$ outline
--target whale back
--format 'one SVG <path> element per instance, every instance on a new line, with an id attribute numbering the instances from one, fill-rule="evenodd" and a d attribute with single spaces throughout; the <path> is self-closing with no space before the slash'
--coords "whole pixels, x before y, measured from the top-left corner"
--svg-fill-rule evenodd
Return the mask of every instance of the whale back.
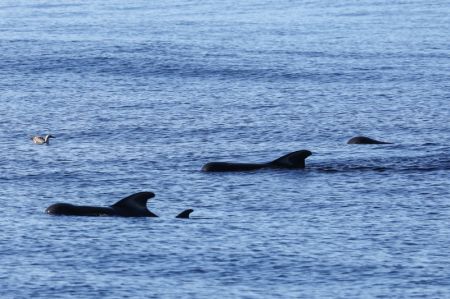
<path id="1" fill-rule="evenodd" d="M 130 217 L 157 217 L 157 215 L 148 210 L 147 205 L 147 201 L 156 195 L 152 192 L 140 192 L 131 195 L 120 200 L 110 207 L 115 211 L 117 215 L 121 216 Z"/>
<path id="2" fill-rule="evenodd" d="M 273 161 L 268 163 L 268 166 L 280 168 L 298 169 L 305 168 L 305 159 L 311 155 L 313 154 L 308 150 L 300 150 L 285 155 Z"/>
<path id="3" fill-rule="evenodd" d="M 368 137 L 362 136 L 357 136 L 355 137 L 354 137 L 349 140 L 348 140 L 347 144 L 391 144 L 393 143 L 381 141 L 373 139 Z"/>
<path id="4" fill-rule="evenodd" d="M 300 150 L 298 151 L 292 152 L 277 159 L 271 162 L 267 163 L 242 163 L 220 162 L 210 162 L 206 164 L 202 167 L 202 171 L 206 171 L 209 172 L 213 171 L 217 172 L 228 171 L 248 171 L 257 170 L 263 168 L 278 168 L 299 169 L 305 167 L 305 159 L 312 154 L 309 150 Z"/>
<path id="5" fill-rule="evenodd" d="M 213 171 L 217 172 L 234 171 L 248 171 L 260 169 L 266 166 L 265 164 L 240 163 L 222 162 L 209 162 L 202 167 L 202 171 L 209 172 Z"/>
<path id="6" fill-rule="evenodd" d="M 48 207 L 45 211 L 47 213 L 53 215 L 79 216 L 111 216 L 116 214 L 112 208 L 108 207 L 83 206 L 74 205 L 66 203 L 57 203 Z"/>

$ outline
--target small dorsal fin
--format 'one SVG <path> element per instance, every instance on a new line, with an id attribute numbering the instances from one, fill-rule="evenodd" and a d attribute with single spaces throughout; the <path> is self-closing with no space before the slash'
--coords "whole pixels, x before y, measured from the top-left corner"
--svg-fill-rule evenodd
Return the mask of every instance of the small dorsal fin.
<path id="1" fill-rule="evenodd" d="M 182 218 L 186 219 L 189 218 L 190 213 L 191 213 L 195 210 L 191 209 L 186 209 L 188 210 L 185 210 L 176 216 L 176 218 Z"/>
<path id="2" fill-rule="evenodd" d="M 311 155 L 312 153 L 308 150 L 301 150 L 293 152 L 292 152 L 277 159 L 269 163 L 271 166 L 287 168 L 304 168 L 305 166 L 305 159 Z"/>
<path id="3" fill-rule="evenodd" d="M 126 209 L 143 210 L 143 209 L 147 210 L 147 201 L 155 196 L 156 195 L 152 192 L 140 192 L 131 195 L 122 199 L 111 206 L 111 207 L 115 208 Z"/>

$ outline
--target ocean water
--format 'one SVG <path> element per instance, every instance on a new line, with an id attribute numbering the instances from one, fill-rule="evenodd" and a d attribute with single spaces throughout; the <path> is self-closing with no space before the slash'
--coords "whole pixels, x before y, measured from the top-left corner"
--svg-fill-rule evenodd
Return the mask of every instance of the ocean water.
<path id="1" fill-rule="evenodd" d="M 243 1 L 97 1 L 0 1 L 0 212 L 0 298 L 450 298 L 450 108 L 449 1 Z M 45 215 L 44 209 L 54 202 L 106 206 L 138 191 L 152 191 L 157 195 L 147 205 L 159 218 L 79 217 Z M 204 173 L 199 170 L 208 161 L 266 162 L 301 148 L 313 151 L 304 170 L 264 170 L 241 173 Z M 346 141 L 357 134 L 395 143 L 388 145 L 346 145 Z M 50 133 L 56 136 L 47 147 L 32 144 L 30 136 Z M 175 215 L 185 208 L 194 208 L 192 219 L 175 219 Z"/>

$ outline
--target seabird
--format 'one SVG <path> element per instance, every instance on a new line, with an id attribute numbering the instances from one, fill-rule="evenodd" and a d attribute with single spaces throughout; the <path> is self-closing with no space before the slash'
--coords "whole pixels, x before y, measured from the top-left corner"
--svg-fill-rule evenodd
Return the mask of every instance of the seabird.
<path id="1" fill-rule="evenodd" d="M 40 145 L 45 144 L 49 144 L 49 139 L 51 138 L 55 138 L 54 136 L 50 135 L 46 135 L 45 137 L 41 136 L 36 136 L 32 137 L 33 144 L 34 143 Z"/>

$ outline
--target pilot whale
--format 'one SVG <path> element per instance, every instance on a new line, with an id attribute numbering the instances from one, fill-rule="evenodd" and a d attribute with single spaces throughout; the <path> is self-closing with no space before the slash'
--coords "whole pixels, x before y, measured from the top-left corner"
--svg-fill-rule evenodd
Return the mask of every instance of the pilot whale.
<path id="1" fill-rule="evenodd" d="M 347 141 L 347 144 L 393 144 L 389 142 L 380 141 L 363 136 L 356 136 Z"/>
<path id="2" fill-rule="evenodd" d="M 47 213 L 53 215 L 82 216 L 110 216 L 133 217 L 159 217 L 155 214 L 147 209 L 147 201 L 156 195 L 152 192 L 140 192 L 131 195 L 120 200 L 113 205 L 104 207 L 92 206 L 83 206 L 66 203 L 57 203 L 49 206 L 45 211 Z M 177 214 L 176 218 L 189 218 L 189 214 L 193 212 L 192 208 Z"/>
<path id="3" fill-rule="evenodd" d="M 221 162 L 210 162 L 206 164 L 202 167 L 202 171 L 209 172 L 241 171 L 249 171 L 256 170 L 264 168 L 275 168 L 296 169 L 300 169 L 305 168 L 305 159 L 312 154 L 309 150 L 300 150 L 288 154 L 281 157 L 273 161 L 266 163 L 243 163 Z"/>

